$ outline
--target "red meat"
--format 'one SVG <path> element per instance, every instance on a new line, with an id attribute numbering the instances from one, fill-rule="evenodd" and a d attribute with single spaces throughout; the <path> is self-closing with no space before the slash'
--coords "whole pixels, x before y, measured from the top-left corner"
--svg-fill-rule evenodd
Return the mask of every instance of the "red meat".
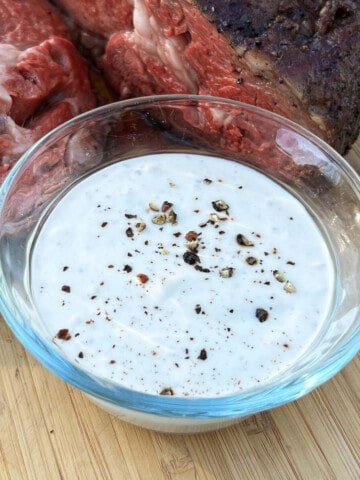
<path id="1" fill-rule="evenodd" d="M 343 154 L 358 137 L 360 125 L 360 100 L 359 89 L 360 67 L 360 0 L 232 0 L 135 0 L 131 3 L 126 1 L 93 0 L 90 8 L 88 0 L 55 0 L 57 4 L 68 10 L 72 18 L 81 28 L 89 45 L 91 37 L 102 36 L 104 53 L 97 52 L 95 58 L 110 83 L 122 98 L 159 93 L 184 93 L 207 94 L 239 100 L 257 105 L 285 116 L 306 127 L 324 139 Z M 130 20 L 129 9 L 133 12 Z"/>
<path id="2" fill-rule="evenodd" d="M 38 139 L 53 128 L 76 115 L 95 106 L 95 100 L 90 84 L 86 65 L 71 41 L 69 31 L 64 21 L 55 9 L 48 2 L 41 0 L 28 0 L 24 2 L 0 0 L 0 14 L 2 22 L 0 28 L 0 182 L 18 158 Z"/>

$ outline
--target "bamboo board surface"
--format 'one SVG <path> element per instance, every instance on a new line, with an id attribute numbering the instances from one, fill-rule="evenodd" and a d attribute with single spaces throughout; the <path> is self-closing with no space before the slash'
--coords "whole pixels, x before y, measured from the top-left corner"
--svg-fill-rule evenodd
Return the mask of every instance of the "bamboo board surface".
<path id="1" fill-rule="evenodd" d="M 46 370 L 24 350 L 0 317 L 0 480 L 212 480 L 288 480 L 360 480 L 360 359 L 359 355 L 335 377 L 302 399 L 274 410 L 253 416 L 235 426 L 209 433 L 189 435 L 175 435 L 152 432 L 121 422 L 98 408 L 83 395 L 58 379 Z M 349 162 L 360 172 L 360 137 L 347 156 Z"/>

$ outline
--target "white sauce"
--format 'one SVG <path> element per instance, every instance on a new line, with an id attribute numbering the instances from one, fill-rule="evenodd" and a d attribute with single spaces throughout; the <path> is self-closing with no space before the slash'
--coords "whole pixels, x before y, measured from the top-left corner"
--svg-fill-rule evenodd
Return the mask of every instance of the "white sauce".
<path id="1" fill-rule="evenodd" d="M 135 390 L 152 393 L 171 393 L 182 396 L 218 396 L 245 390 L 273 378 L 293 364 L 312 344 L 327 317 L 334 293 L 334 269 L 327 245 L 320 231 L 301 203 L 272 180 L 241 164 L 198 155 L 182 154 L 163 154 L 136 158 L 118 163 L 99 171 L 81 182 L 64 196 L 43 224 L 32 254 L 31 284 L 34 300 L 43 320 L 43 332 L 56 343 L 65 356 L 86 370 Z M 151 220 L 160 213 L 149 209 L 150 201 L 161 207 L 164 201 L 171 202 L 177 215 L 176 223 L 154 224 Z M 198 252 L 200 271 L 183 260 L 187 249 L 185 234 L 190 231 L 198 232 Z M 211 203 L 218 200 L 226 202 L 229 207 L 226 211 L 216 211 Z M 243 234 L 252 246 L 239 245 L 237 235 Z M 225 278 L 219 274 L 223 268 L 233 268 L 233 275 Z M 145 274 L 149 280 L 142 284 L 138 274 Z M 140 231 L 139 223 L 147 226 Z"/>

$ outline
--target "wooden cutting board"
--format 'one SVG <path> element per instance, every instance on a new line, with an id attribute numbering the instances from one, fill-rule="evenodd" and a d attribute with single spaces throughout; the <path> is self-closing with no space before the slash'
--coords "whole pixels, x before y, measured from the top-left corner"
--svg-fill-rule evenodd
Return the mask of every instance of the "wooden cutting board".
<path id="1" fill-rule="evenodd" d="M 176 435 L 155 433 L 132 426 L 115 419 L 95 406 L 83 395 L 53 376 L 26 352 L 0 317 L 0 480 L 170 480 L 247 480 L 287 479 L 310 480 L 360 480 L 360 355 L 331 380 L 302 399 L 271 411 L 253 416 L 235 426 L 211 433 L 192 435 Z M 360 172 L 360 138 L 347 156 L 350 163 Z"/>

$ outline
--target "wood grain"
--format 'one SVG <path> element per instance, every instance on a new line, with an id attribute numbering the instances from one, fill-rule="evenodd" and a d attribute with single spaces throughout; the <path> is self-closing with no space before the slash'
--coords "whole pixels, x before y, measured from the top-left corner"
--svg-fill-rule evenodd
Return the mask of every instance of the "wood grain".
<path id="1" fill-rule="evenodd" d="M 337 375 L 321 387 L 296 402 L 251 417 L 235 426 L 210 433 L 194 435 L 174 435 L 152 432 L 123 423 L 96 407 L 82 394 L 58 379 L 46 370 L 23 349 L 1 318 L 0 321 L 0 480 L 163 480 L 245 480 L 249 479 L 304 480 L 360 480 L 360 355 Z M 360 138 L 347 156 L 348 161 L 360 172 Z"/>

